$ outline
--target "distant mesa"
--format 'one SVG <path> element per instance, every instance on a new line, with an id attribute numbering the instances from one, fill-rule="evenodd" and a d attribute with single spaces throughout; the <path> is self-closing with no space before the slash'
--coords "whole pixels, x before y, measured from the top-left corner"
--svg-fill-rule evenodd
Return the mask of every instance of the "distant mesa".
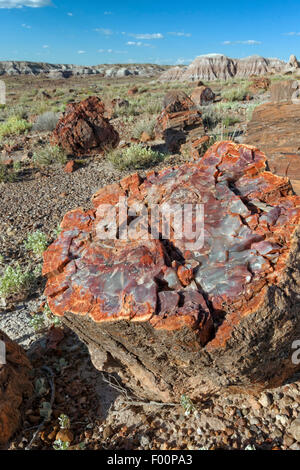
<path id="1" fill-rule="evenodd" d="M 68 78 L 71 76 L 94 75 L 99 75 L 103 77 L 109 77 L 114 78 L 130 76 L 141 76 L 148 77 L 155 76 L 165 71 L 167 67 L 153 64 L 130 64 L 122 65 L 118 64 L 112 65 L 105 64 L 93 66 L 84 66 L 65 64 L 54 64 L 33 62 L 21 61 L 0 61 L 0 76 L 13 76 L 24 75 L 37 76 L 41 74 L 53 79 Z"/>
<path id="2" fill-rule="evenodd" d="M 288 74 L 297 71 L 299 67 L 299 63 L 294 55 L 291 56 L 288 63 L 276 58 L 266 58 L 256 55 L 240 59 L 233 59 L 221 54 L 208 54 L 198 56 L 189 66 L 183 67 L 173 67 L 164 72 L 160 77 L 160 81 L 194 81 L 203 80 L 207 81 L 222 80 L 227 80 L 233 78 L 245 78 L 254 75 L 279 74 Z"/>

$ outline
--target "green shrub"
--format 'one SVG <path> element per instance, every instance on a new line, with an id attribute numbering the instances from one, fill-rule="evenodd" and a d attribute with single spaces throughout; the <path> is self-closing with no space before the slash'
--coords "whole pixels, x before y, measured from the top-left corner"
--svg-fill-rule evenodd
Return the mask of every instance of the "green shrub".
<path id="1" fill-rule="evenodd" d="M 228 101 L 243 101 L 249 93 L 247 87 L 237 87 L 222 91 L 221 95 L 222 97 L 222 99 L 226 99 Z"/>
<path id="2" fill-rule="evenodd" d="M 32 125 L 24 119 L 20 119 L 16 116 L 11 116 L 5 122 L 1 123 L 0 124 L 0 141 L 2 141 L 3 137 L 6 137 L 12 135 L 17 135 L 25 132 L 31 129 Z"/>
<path id="3" fill-rule="evenodd" d="M 12 266 L 7 266 L 3 274 L 0 278 L 0 297 L 6 299 L 13 295 L 28 291 L 33 284 L 36 279 L 35 275 L 32 271 L 27 270 L 23 272 L 19 264 L 17 264 L 14 269 Z"/>
<path id="4" fill-rule="evenodd" d="M 35 254 L 41 256 L 44 252 L 46 249 L 48 245 L 47 237 L 44 233 L 40 231 L 37 231 L 33 233 L 28 235 L 27 239 L 24 244 L 26 249 L 29 251 L 31 251 Z"/>
<path id="5" fill-rule="evenodd" d="M 227 116 L 223 118 L 222 122 L 225 128 L 229 127 L 236 124 L 240 122 L 240 119 L 231 116 Z"/>
<path id="6" fill-rule="evenodd" d="M 51 111 L 49 111 L 44 113 L 39 116 L 38 117 L 33 126 L 33 131 L 38 132 L 49 132 L 53 131 L 56 127 L 57 123 L 59 119 L 59 114 Z"/>
<path id="7" fill-rule="evenodd" d="M 140 169 L 149 167 L 154 165 L 160 162 L 164 159 L 165 155 L 149 148 L 144 147 L 140 144 L 135 144 L 123 150 L 118 149 L 112 151 L 108 154 L 108 158 L 111 163 L 117 168 L 121 170 L 128 169 Z"/>
<path id="8" fill-rule="evenodd" d="M 47 146 L 34 153 L 33 158 L 34 162 L 39 165 L 42 166 L 46 166 L 48 165 L 57 163 L 64 164 L 67 162 L 67 156 L 65 152 L 59 146 L 55 146 L 47 145 Z"/>

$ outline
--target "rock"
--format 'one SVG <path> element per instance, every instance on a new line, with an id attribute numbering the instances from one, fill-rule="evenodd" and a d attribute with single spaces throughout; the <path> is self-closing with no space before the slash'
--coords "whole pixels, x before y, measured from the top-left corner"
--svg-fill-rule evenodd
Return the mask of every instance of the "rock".
<path id="1" fill-rule="evenodd" d="M 288 431 L 299 444 L 300 442 L 300 414 L 297 419 L 293 421 Z"/>
<path id="2" fill-rule="evenodd" d="M 171 91 L 170 91 L 164 96 L 163 101 L 163 108 L 165 109 L 167 108 L 168 113 L 174 113 L 182 111 L 186 111 L 195 108 L 195 105 L 193 101 L 188 96 L 184 91 L 178 90 L 173 90 Z"/>
<path id="3" fill-rule="evenodd" d="M 0 364 L 0 445 L 5 445 L 18 429 L 21 422 L 21 409 L 24 399 L 29 397 L 33 391 L 32 383 L 29 374 L 31 367 L 30 363 L 23 349 L 8 338 L 6 334 L 0 331 L 0 341 L 4 342 L 6 349 L 6 364 Z"/>
<path id="4" fill-rule="evenodd" d="M 291 55 L 289 59 L 289 61 L 286 65 L 284 71 L 284 73 L 289 74 L 297 72 L 299 69 L 299 63 L 295 55 Z"/>
<path id="5" fill-rule="evenodd" d="M 204 86 L 199 86 L 201 87 L 196 87 L 193 91 L 191 95 L 191 98 L 194 103 L 199 106 L 209 105 L 209 104 L 213 103 L 214 99 L 215 99 L 215 95 L 212 90 L 208 87 Z"/>
<path id="6" fill-rule="evenodd" d="M 123 77 L 133 75 L 148 77 L 154 76 L 166 70 L 166 67 L 153 64 L 130 64 L 125 68 L 118 65 L 108 65 L 84 66 L 68 64 L 57 64 L 41 63 L 21 61 L 0 61 L 0 75 L 29 75 L 36 76 L 43 75 L 47 78 L 52 79 L 61 79 L 68 78 L 73 75 L 76 76 L 80 76 L 97 75 L 101 77 Z"/>
<path id="7" fill-rule="evenodd" d="M 187 146 L 189 151 L 194 158 L 200 155 L 198 153 L 203 143 L 202 139 L 204 132 L 204 128 L 200 111 L 197 110 L 193 101 L 184 92 L 175 90 L 166 94 L 163 101 L 164 105 L 164 109 L 157 119 L 157 123 L 155 129 L 156 138 L 161 138 L 165 139 L 167 151 L 171 153 L 178 153 L 183 151 L 183 145 Z"/>
<path id="8" fill-rule="evenodd" d="M 104 116 L 105 108 L 103 102 L 94 95 L 78 103 L 73 103 L 69 104 L 65 113 L 58 123 L 52 135 L 52 144 L 61 146 L 67 153 L 75 155 L 98 153 L 108 148 L 116 148 L 119 142 L 119 134 Z"/>
<path id="9" fill-rule="evenodd" d="M 252 118 L 247 127 L 247 133 L 244 139 L 244 143 L 251 143 L 261 149 L 268 157 L 268 163 L 271 171 L 278 175 L 288 177 L 292 180 L 293 185 L 300 180 L 300 141 L 299 137 L 300 121 L 300 106 L 295 104 L 283 103 L 278 104 L 270 103 L 266 103 L 255 108 Z"/>
<path id="10" fill-rule="evenodd" d="M 63 442 L 67 442 L 71 443 L 74 439 L 74 436 L 72 432 L 68 429 L 61 429 L 56 435 L 56 440 L 60 440 Z"/>
<path id="11" fill-rule="evenodd" d="M 290 102 L 294 99 L 298 99 L 299 92 L 296 90 L 299 90 L 299 82 L 296 80 L 286 80 L 284 81 L 274 82 L 270 88 L 271 97 L 271 101 L 275 103 L 286 102 Z"/>
<path id="12" fill-rule="evenodd" d="M 148 133 L 144 131 L 141 136 L 140 138 L 140 142 L 144 143 L 148 142 L 152 140 L 151 137 Z"/>
<path id="13" fill-rule="evenodd" d="M 264 75 L 270 73 L 280 73 L 285 66 L 284 62 L 277 59 L 268 59 L 257 55 L 253 55 L 236 61 L 236 73 L 235 77 L 240 78 L 246 78 L 252 75 L 258 75 L 256 76 Z"/>
<path id="14" fill-rule="evenodd" d="M 300 295 L 299 283 L 294 281 L 300 276 L 299 242 L 300 199 L 294 195 L 289 180 L 266 171 L 266 156 L 253 147 L 222 142 L 211 147 L 202 158 L 194 162 L 150 172 L 144 177 L 134 174 L 112 185 L 101 188 L 93 197 L 93 209 L 86 211 L 79 209 L 66 213 L 61 225 L 62 233 L 44 254 L 43 274 L 48 277 L 45 293 L 50 309 L 92 349 L 101 352 L 98 362 L 103 370 L 115 371 L 138 396 L 157 401 L 179 400 L 184 393 L 194 400 L 203 394 L 227 389 L 255 393 L 282 383 L 300 368 L 291 361 L 291 344 L 299 338 L 300 322 L 296 304 L 289 300 Z M 196 236 L 185 233 L 181 238 L 177 223 L 183 204 L 204 204 L 205 223 L 203 244 L 201 241 L 201 223 Z M 141 203 L 155 210 L 165 204 L 174 204 L 176 217 L 167 224 L 166 213 L 160 221 L 152 214 L 151 220 L 157 224 L 149 237 L 149 219 L 130 216 L 122 204 L 124 196 L 130 209 Z M 116 209 L 121 217 L 119 231 L 114 223 Z M 185 221 L 189 229 L 195 228 L 195 218 Z M 107 203 L 112 206 L 106 215 Z M 128 237 L 124 228 L 129 224 Z"/>
<path id="15" fill-rule="evenodd" d="M 254 94 L 259 92 L 260 91 L 267 91 L 269 88 L 271 84 L 271 82 L 269 78 L 265 77 L 254 77 L 251 84 L 250 85 L 249 90 Z"/>
<path id="16" fill-rule="evenodd" d="M 64 172 L 67 173 L 73 173 L 71 172 L 75 171 L 76 166 L 76 162 L 73 160 L 69 160 L 67 164 L 65 165 Z"/>
<path id="17" fill-rule="evenodd" d="M 136 87 L 134 87 L 128 90 L 128 95 L 131 96 L 132 96 L 138 93 L 138 88 Z"/>
<path id="18" fill-rule="evenodd" d="M 259 399 L 259 403 L 264 407 L 269 407 L 272 403 L 272 399 L 269 393 L 263 393 Z"/>
<path id="19" fill-rule="evenodd" d="M 207 81 L 222 80 L 228 80 L 235 77 L 240 78 L 246 78 L 255 75 L 264 75 L 270 73 L 280 73 L 284 71 L 286 67 L 286 63 L 278 59 L 268 59 L 256 55 L 240 59 L 233 59 L 221 54 L 209 54 L 199 56 L 187 67 L 172 67 L 160 75 L 160 81 L 196 81 L 203 80 Z"/>

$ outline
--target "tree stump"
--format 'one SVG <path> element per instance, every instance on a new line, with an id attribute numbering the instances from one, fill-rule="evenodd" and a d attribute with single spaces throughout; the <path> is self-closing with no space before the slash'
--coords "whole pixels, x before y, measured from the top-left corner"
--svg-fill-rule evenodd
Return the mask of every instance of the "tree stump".
<path id="1" fill-rule="evenodd" d="M 94 209 L 84 212 L 81 208 L 65 214 L 60 235 L 44 254 L 43 272 L 48 279 L 45 293 L 52 312 L 63 317 L 64 321 L 88 345 L 94 365 L 100 370 L 118 373 L 126 385 L 140 397 L 165 402 L 179 400 L 183 393 L 194 399 L 222 390 L 254 392 L 281 384 L 300 367 L 292 361 L 294 340 L 300 339 L 300 277 L 299 238 L 300 198 L 295 196 L 289 180 L 266 171 L 266 159 L 263 153 L 253 147 L 225 141 L 212 146 L 201 160 L 149 173 L 143 179 L 136 174 L 99 190 L 93 197 Z M 185 232 L 180 239 L 176 230 L 182 204 L 204 204 L 204 245 L 191 244 L 192 235 Z M 176 206 L 168 237 L 163 236 L 166 222 L 165 214 L 158 224 L 159 237 L 141 237 L 141 233 L 149 235 L 149 210 L 156 204 L 167 204 Z M 111 212 L 105 215 L 102 209 L 106 203 L 111 205 L 121 222 L 116 230 Z M 146 219 L 133 214 L 137 202 L 146 207 Z M 193 211 L 188 228 L 196 232 L 196 215 Z M 129 209 L 124 216 L 120 201 L 126 198 Z M 129 224 L 128 239 L 123 238 L 125 223 Z M 106 241 L 98 234 L 101 228 L 108 234 Z M 200 241 L 200 230 L 194 240 Z"/>

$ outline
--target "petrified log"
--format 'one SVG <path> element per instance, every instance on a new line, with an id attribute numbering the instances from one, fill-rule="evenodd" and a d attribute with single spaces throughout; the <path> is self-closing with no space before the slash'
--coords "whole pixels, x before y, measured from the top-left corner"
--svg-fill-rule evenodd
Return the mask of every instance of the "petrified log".
<path id="1" fill-rule="evenodd" d="M 204 128 L 201 116 L 201 112 L 197 110 L 194 102 L 182 91 L 175 90 L 166 94 L 164 98 L 164 108 L 162 112 L 158 117 L 155 129 L 156 138 L 164 138 L 168 152 L 175 153 L 179 153 L 183 144 L 194 142 L 203 137 L 204 133 Z"/>
<path id="2" fill-rule="evenodd" d="M 283 81 L 275 82 L 270 86 L 271 101 L 275 103 L 286 102 L 290 102 L 294 99 L 299 99 L 299 82 L 296 80 L 285 80 Z"/>
<path id="3" fill-rule="evenodd" d="M 60 146 L 68 153 L 75 155 L 98 153 L 109 148 L 115 148 L 119 142 L 119 134 L 104 116 L 105 110 L 104 104 L 97 96 L 92 96 L 78 103 L 72 103 L 68 105 L 65 113 L 58 123 L 52 135 L 51 142 L 56 145 Z"/>
<path id="4" fill-rule="evenodd" d="M 24 398 L 29 397 L 33 390 L 32 384 L 29 378 L 29 372 L 31 368 L 30 363 L 21 347 L 9 339 L 7 335 L 0 331 L 1 351 L 4 352 L 3 343 L 5 344 L 6 356 L 6 363 L 2 364 L 3 358 L 1 353 L 0 362 L 0 445 L 5 445 L 17 430 L 20 424 L 21 416 L 20 409 Z"/>
<path id="5" fill-rule="evenodd" d="M 292 362 L 292 342 L 300 337 L 299 295 L 300 291 L 299 225 L 300 213 L 300 198 L 295 196 L 288 179 L 276 176 L 266 170 L 266 157 L 254 147 L 224 142 L 213 145 L 199 161 L 148 173 L 144 179 L 135 174 L 100 190 L 94 195 L 92 211 L 77 209 L 66 214 L 61 225 L 62 233 L 44 254 L 43 272 L 48 278 L 45 294 L 52 312 L 62 318 L 88 346 L 97 369 L 117 372 L 135 393 L 146 398 L 165 401 L 178 399 L 184 392 L 196 400 L 202 393 L 211 393 L 222 388 L 253 391 L 280 384 L 299 367 Z M 191 240 L 200 240 L 200 229 L 194 237 L 185 231 L 180 238 L 176 232 L 182 204 L 204 204 L 204 245 L 190 245 Z M 163 237 L 166 217 L 158 225 L 158 237 L 150 236 L 148 212 L 154 204 L 177 205 L 167 238 Z M 104 213 L 105 204 L 111 204 L 120 220 L 117 228 L 110 213 Z M 134 217 L 137 202 L 147 207 L 146 218 Z M 190 230 L 196 230 L 196 215 L 192 212 L 192 217 L 184 221 Z M 130 212 L 124 214 L 121 204 L 125 195 Z M 129 223 L 128 240 L 124 236 L 124 222 Z M 106 239 L 100 235 L 100 229 L 109 234 Z"/>
<path id="6" fill-rule="evenodd" d="M 270 170 L 276 174 L 282 176 L 286 176 L 293 180 L 300 181 L 300 138 L 299 134 L 300 118 L 300 105 L 289 103 L 282 103 L 278 104 L 272 103 L 266 103 L 255 108 L 252 118 L 247 127 L 247 134 L 243 142 L 255 145 L 268 155 L 268 162 Z"/>
<path id="7" fill-rule="evenodd" d="M 211 88 L 204 86 L 199 86 L 194 89 L 191 95 L 191 98 L 194 103 L 199 106 L 208 105 L 214 102 L 215 96 L 215 95 L 211 89 Z"/>

